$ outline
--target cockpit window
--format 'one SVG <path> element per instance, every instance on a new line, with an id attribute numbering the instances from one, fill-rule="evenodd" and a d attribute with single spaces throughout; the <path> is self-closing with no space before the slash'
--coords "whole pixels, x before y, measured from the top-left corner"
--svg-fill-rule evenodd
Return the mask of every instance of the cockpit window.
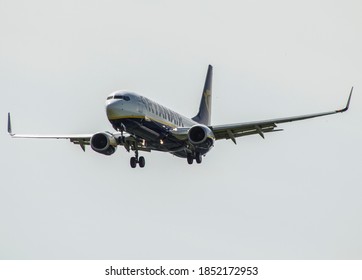
<path id="1" fill-rule="evenodd" d="M 116 95 L 115 94 L 114 99 L 121 99 L 127 101 L 131 100 L 130 99 L 130 97 L 129 96 L 121 95 Z"/>
<path id="2" fill-rule="evenodd" d="M 107 100 L 113 99 L 113 96 L 109 96 L 108 95 Z"/>

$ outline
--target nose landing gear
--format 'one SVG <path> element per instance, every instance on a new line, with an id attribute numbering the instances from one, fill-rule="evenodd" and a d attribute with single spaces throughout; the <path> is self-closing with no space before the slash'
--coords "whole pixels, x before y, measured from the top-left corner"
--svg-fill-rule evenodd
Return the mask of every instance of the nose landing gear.
<path id="1" fill-rule="evenodd" d="M 130 158 L 130 166 L 133 168 L 135 168 L 137 165 L 138 164 L 140 168 L 146 167 L 145 166 L 145 158 L 142 156 L 139 157 L 138 155 L 138 151 L 136 150 L 135 152 L 135 156 Z"/>

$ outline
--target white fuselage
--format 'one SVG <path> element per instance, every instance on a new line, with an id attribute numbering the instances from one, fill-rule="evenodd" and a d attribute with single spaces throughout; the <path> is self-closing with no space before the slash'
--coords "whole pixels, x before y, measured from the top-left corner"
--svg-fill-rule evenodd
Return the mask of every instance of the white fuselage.
<path id="1" fill-rule="evenodd" d="M 145 121 L 153 121 L 167 128 L 190 127 L 198 123 L 173 111 L 147 98 L 137 94 L 125 91 L 117 91 L 108 96 L 106 103 L 106 111 L 108 119 L 112 122 L 127 119 L 142 119 Z"/>

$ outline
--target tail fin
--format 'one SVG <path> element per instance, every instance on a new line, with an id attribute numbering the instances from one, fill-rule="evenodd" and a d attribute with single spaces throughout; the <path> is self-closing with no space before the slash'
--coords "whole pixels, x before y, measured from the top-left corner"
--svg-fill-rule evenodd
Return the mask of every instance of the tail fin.
<path id="1" fill-rule="evenodd" d="M 206 125 L 210 125 L 211 119 L 211 115 L 212 87 L 212 83 L 213 67 L 209 64 L 207 73 L 204 87 L 201 100 L 198 114 L 194 117 L 191 119 L 199 123 Z"/>

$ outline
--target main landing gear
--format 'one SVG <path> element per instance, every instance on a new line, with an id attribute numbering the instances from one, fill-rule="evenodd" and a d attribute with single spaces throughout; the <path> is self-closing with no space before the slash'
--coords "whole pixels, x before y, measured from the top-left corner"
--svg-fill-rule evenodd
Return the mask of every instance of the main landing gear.
<path id="1" fill-rule="evenodd" d="M 135 156 L 133 157 L 131 157 L 130 162 L 130 166 L 133 168 L 135 168 L 137 165 L 138 164 L 140 168 L 146 167 L 145 166 L 145 158 L 142 156 L 138 157 L 138 152 L 136 149 L 135 154 Z"/>
<path id="2" fill-rule="evenodd" d="M 188 165 L 189 163 L 191 166 L 191 163 L 192 165 L 194 158 L 199 165 L 202 161 L 202 156 L 198 151 L 195 155 L 189 154 L 187 155 L 187 159 Z"/>

